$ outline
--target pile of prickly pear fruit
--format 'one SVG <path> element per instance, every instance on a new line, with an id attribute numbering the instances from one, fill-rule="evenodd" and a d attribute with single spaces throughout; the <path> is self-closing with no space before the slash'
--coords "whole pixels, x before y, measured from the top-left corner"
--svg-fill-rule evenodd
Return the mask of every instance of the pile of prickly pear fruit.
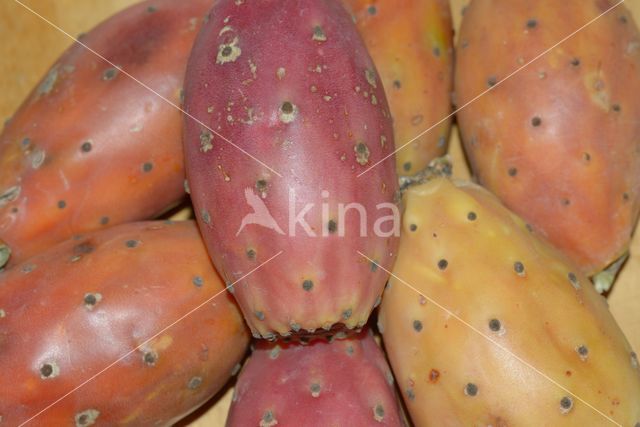
<path id="1" fill-rule="evenodd" d="M 632 346 L 640 345 L 638 298 L 628 297 L 626 317 L 616 310 L 616 295 L 638 292 L 632 235 L 640 210 L 640 99 L 640 33 L 632 17 L 640 8 L 606 0 L 572 1 L 534 0 L 145 0 L 119 12 L 78 38 L 54 63 L 0 132 L 0 425 L 94 426 L 401 426 L 640 425 L 640 361 Z M 465 180 L 465 157 L 448 141 L 454 114 L 474 181 Z M 454 23 L 462 19 L 454 50 Z M 21 13 L 39 13 L 21 3 Z"/>

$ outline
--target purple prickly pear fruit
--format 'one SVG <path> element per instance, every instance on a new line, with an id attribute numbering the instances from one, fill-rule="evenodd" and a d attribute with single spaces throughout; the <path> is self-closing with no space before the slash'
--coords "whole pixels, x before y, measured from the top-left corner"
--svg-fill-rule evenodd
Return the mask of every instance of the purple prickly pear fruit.
<path id="1" fill-rule="evenodd" d="M 195 43 L 188 66 L 185 88 L 185 145 L 187 176 L 199 224 L 215 265 L 227 281 L 233 281 L 261 266 L 232 289 L 255 336 L 274 338 L 279 335 L 324 333 L 337 328 L 348 330 L 363 326 L 380 296 L 388 275 L 383 270 L 393 264 L 397 242 L 397 180 L 393 158 L 393 133 L 390 115 L 381 81 L 354 24 L 338 1 L 295 0 L 287 2 L 271 0 L 245 2 L 218 0 Z M 371 263 L 360 257 L 358 250 L 376 261 Z"/>
<path id="2" fill-rule="evenodd" d="M 262 426 L 297 426 L 320 427 L 338 425 L 367 426 L 403 426 L 403 418 L 395 391 L 393 377 L 383 353 L 368 330 L 349 338 L 327 342 L 317 340 L 308 345 L 292 344 L 274 344 L 263 341 L 256 344 L 256 348 L 244 366 L 239 376 L 227 422 L 227 427 Z"/>

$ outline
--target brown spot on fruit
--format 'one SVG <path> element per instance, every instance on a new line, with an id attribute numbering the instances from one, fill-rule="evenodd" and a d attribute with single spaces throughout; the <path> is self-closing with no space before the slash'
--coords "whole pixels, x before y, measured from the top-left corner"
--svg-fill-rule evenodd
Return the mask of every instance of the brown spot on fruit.
<path id="1" fill-rule="evenodd" d="M 58 67 L 57 65 L 50 69 L 45 78 L 42 82 L 37 89 L 37 95 L 39 96 L 46 95 L 50 93 L 54 87 L 58 79 Z"/>
<path id="2" fill-rule="evenodd" d="M 410 388 L 406 390 L 406 392 L 407 396 L 410 401 L 414 401 L 415 399 L 415 394 L 413 390 L 413 389 Z"/>
<path id="3" fill-rule="evenodd" d="M 102 297 L 103 296 L 99 293 L 86 293 L 83 300 L 84 304 L 85 307 L 89 310 L 93 310 L 94 307 L 101 301 Z"/>
<path id="4" fill-rule="evenodd" d="M 64 209 L 66 206 L 66 201 L 64 200 L 59 200 L 57 203 L 57 207 L 60 209 Z"/>
<path id="5" fill-rule="evenodd" d="M 202 209 L 201 212 L 201 217 L 202 221 L 206 224 L 210 224 L 211 222 L 211 218 L 210 214 L 206 209 Z"/>
<path id="6" fill-rule="evenodd" d="M 143 361 L 145 365 L 150 366 L 155 366 L 157 362 L 158 358 L 158 354 L 154 351 L 152 350 L 148 350 L 150 351 L 146 351 L 143 355 Z"/>
<path id="7" fill-rule="evenodd" d="M 76 427 L 84 427 L 92 425 L 95 423 L 100 414 L 99 410 L 93 409 L 89 409 L 84 411 L 80 412 L 75 415 L 75 423 Z"/>
<path id="8" fill-rule="evenodd" d="M 199 139 L 200 143 L 200 151 L 204 153 L 208 152 L 209 151 L 213 148 L 212 142 L 213 138 L 213 134 L 208 130 L 206 129 L 202 129 L 200 133 Z"/>
<path id="9" fill-rule="evenodd" d="M 438 382 L 440 376 L 440 372 L 439 371 L 435 369 L 431 369 L 428 379 L 430 383 L 434 384 Z"/>
<path id="10" fill-rule="evenodd" d="M 518 261 L 516 261 L 513 266 L 515 272 L 520 276 L 524 276 L 525 274 L 525 268 L 522 262 Z"/>
<path id="11" fill-rule="evenodd" d="M 377 88 L 377 83 L 376 79 L 377 79 L 375 71 L 371 69 L 366 69 L 365 72 L 365 77 L 367 81 L 373 88 Z"/>
<path id="12" fill-rule="evenodd" d="M 230 43 L 226 44 L 220 44 L 218 47 L 218 52 L 216 60 L 216 63 L 221 65 L 230 62 L 236 61 L 239 56 L 241 56 L 242 51 L 238 44 L 239 40 L 236 36 Z"/>
<path id="13" fill-rule="evenodd" d="M 369 160 L 370 152 L 368 147 L 365 143 L 361 142 L 358 142 L 354 147 L 354 151 L 356 155 L 356 159 L 357 163 L 363 166 L 367 164 Z"/>
<path id="14" fill-rule="evenodd" d="M 204 282 L 204 279 L 200 276 L 194 276 L 192 280 L 193 285 L 199 288 L 203 286 Z"/>
<path id="15" fill-rule="evenodd" d="M 492 87 L 496 85 L 497 83 L 497 78 L 494 76 L 490 76 L 487 80 L 487 85 L 488 87 Z"/>
<path id="16" fill-rule="evenodd" d="M 580 289 L 580 284 L 577 277 L 574 272 L 569 272 L 567 275 L 568 279 L 573 287 L 577 290 L 578 289 Z"/>
<path id="17" fill-rule="evenodd" d="M 536 19 L 530 19 L 526 22 L 526 26 L 528 29 L 532 29 L 537 27 L 538 23 Z"/>
<path id="18" fill-rule="evenodd" d="M 442 271 L 444 271 L 448 266 L 448 261 L 445 259 L 440 259 L 437 264 L 439 269 Z"/>
<path id="19" fill-rule="evenodd" d="M 531 119 L 531 125 L 534 127 L 538 127 L 541 125 L 542 121 L 542 120 L 540 117 L 536 116 Z"/>
<path id="20" fill-rule="evenodd" d="M 573 58 L 571 61 L 571 65 L 575 67 L 578 67 L 580 64 L 580 59 L 578 58 Z"/>
<path id="21" fill-rule="evenodd" d="M 0 192 L 0 207 L 1 207 L 17 199 L 21 191 L 21 186 L 13 186 L 2 192 Z"/>
<path id="22" fill-rule="evenodd" d="M 281 105 L 279 111 L 279 117 L 280 121 L 286 124 L 293 122 L 298 114 L 298 110 L 295 104 L 294 104 L 289 101 L 284 101 Z"/>
<path id="23" fill-rule="evenodd" d="M 256 318 L 261 321 L 264 321 L 265 317 L 265 316 L 264 312 L 260 311 L 256 311 L 255 314 Z"/>
<path id="24" fill-rule="evenodd" d="M 263 415 L 261 420 L 259 424 L 259 427 L 272 427 L 278 424 L 278 422 L 274 414 L 271 410 L 267 410 Z"/>
<path id="25" fill-rule="evenodd" d="M 418 115 L 413 116 L 411 120 L 411 124 L 414 126 L 418 126 L 424 120 L 424 116 L 422 114 L 418 114 Z"/>
<path id="26" fill-rule="evenodd" d="M 188 389 L 193 390 L 199 388 L 203 381 L 202 377 L 197 376 L 193 376 L 189 381 L 187 385 Z"/>
<path id="27" fill-rule="evenodd" d="M 508 175 L 512 177 L 514 177 L 516 176 L 518 172 L 517 168 L 513 167 L 512 167 L 508 169 Z"/>
<path id="28" fill-rule="evenodd" d="M 477 214 L 475 212 L 471 211 L 467 214 L 467 219 L 470 221 L 475 221 L 477 218 Z"/>
<path id="29" fill-rule="evenodd" d="M 312 397 L 316 398 L 319 397 L 321 391 L 321 387 L 320 384 L 316 383 L 312 383 L 314 384 L 311 384 L 310 389 Z"/>
<path id="30" fill-rule="evenodd" d="M 323 42 L 327 40 L 326 33 L 325 35 L 324 31 L 321 26 L 318 25 L 314 27 L 313 32 L 312 40 L 317 41 Z"/>
<path id="31" fill-rule="evenodd" d="M 336 221 L 332 220 L 329 220 L 327 227 L 329 233 L 332 234 L 336 232 L 337 230 L 337 225 Z"/>
<path id="32" fill-rule="evenodd" d="M 41 379 L 49 379 L 54 378 L 58 376 L 60 372 L 59 366 L 54 362 L 49 362 L 42 364 L 39 370 L 40 374 Z"/>
<path id="33" fill-rule="evenodd" d="M 140 242 L 138 240 L 130 239 L 125 242 L 126 247 L 129 248 L 136 248 Z"/>
<path id="34" fill-rule="evenodd" d="M 314 285 L 313 281 L 306 279 L 308 280 L 304 280 L 302 284 L 302 288 L 306 291 L 310 291 L 312 290 Z"/>
<path id="35" fill-rule="evenodd" d="M 472 383 L 467 383 L 464 389 L 464 394 L 468 396 L 473 397 L 477 395 L 478 393 L 478 388 L 476 384 Z"/>
<path id="36" fill-rule="evenodd" d="M 85 141 L 81 146 L 81 150 L 83 153 L 87 153 L 91 151 L 92 149 L 92 142 L 90 141 Z"/>
<path id="37" fill-rule="evenodd" d="M 496 332 L 500 331 L 502 326 L 500 320 L 494 318 L 489 321 L 489 327 L 491 331 Z"/>
<path id="38" fill-rule="evenodd" d="M 255 260 L 256 258 L 256 252 L 255 250 L 250 248 L 246 251 L 246 255 L 249 260 Z"/>
<path id="39" fill-rule="evenodd" d="M 263 179 L 260 179 L 256 181 L 256 189 L 260 194 L 262 198 L 266 197 L 266 196 L 268 185 L 267 181 Z"/>
<path id="40" fill-rule="evenodd" d="M 117 75 L 120 71 L 116 68 L 111 67 L 105 70 L 102 75 L 102 80 L 107 81 L 113 80 Z"/>
<path id="41" fill-rule="evenodd" d="M 410 231 L 415 232 L 417 229 L 418 228 L 416 224 L 410 224 L 409 229 L 410 227 Z"/>
<path id="42" fill-rule="evenodd" d="M 147 173 L 151 171 L 153 168 L 153 164 L 150 162 L 145 162 L 142 167 L 143 172 Z"/>
<path id="43" fill-rule="evenodd" d="M 373 409 L 374 416 L 374 420 L 378 422 L 382 422 L 384 418 L 385 413 L 383 405 L 379 404 L 377 404 Z"/>
<path id="44" fill-rule="evenodd" d="M 573 406 L 573 401 L 570 397 L 566 396 L 560 400 L 560 411 L 562 415 L 566 414 L 570 412 Z"/>
<path id="45" fill-rule="evenodd" d="M 417 332 L 421 332 L 423 328 L 423 325 L 421 321 L 419 320 L 414 320 L 413 323 L 413 329 Z"/>
<path id="46" fill-rule="evenodd" d="M 281 348 L 279 345 L 275 345 L 271 350 L 269 354 L 269 358 L 272 360 L 274 360 L 278 358 L 280 354 L 281 350 Z"/>

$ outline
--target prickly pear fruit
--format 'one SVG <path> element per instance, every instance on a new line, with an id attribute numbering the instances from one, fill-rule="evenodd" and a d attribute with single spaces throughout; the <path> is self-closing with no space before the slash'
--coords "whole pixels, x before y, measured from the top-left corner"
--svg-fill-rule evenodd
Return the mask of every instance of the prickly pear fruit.
<path id="1" fill-rule="evenodd" d="M 111 62 L 106 62 L 77 42 L 61 56 L 11 119 L 0 136 L 0 238 L 12 252 L 13 264 L 75 234 L 119 223 L 153 217 L 175 204 L 183 197 L 184 174 L 180 111 L 168 103 L 179 104 L 187 58 L 203 17 L 212 4 L 212 0 L 196 0 L 185 2 L 154 0 L 138 4 L 112 17 L 81 37 L 81 42 Z"/>
<path id="2" fill-rule="evenodd" d="M 342 0 L 356 18 L 356 24 L 375 63 L 387 95 L 393 120 L 396 147 L 400 148 L 452 113 L 450 98 L 453 84 L 453 36 L 451 12 L 448 0 Z M 445 154 L 451 122 L 448 118 L 396 153 L 397 174 L 401 176 L 411 176 L 426 168 L 430 161 Z"/>
<path id="3" fill-rule="evenodd" d="M 613 6 L 615 2 L 606 0 L 584 2 L 544 0 L 535 1 L 518 0 L 514 1 L 473 1 L 465 12 L 460 34 L 455 80 L 457 104 L 463 105 L 493 85 L 500 84 L 457 113 L 466 151 L 477 180 L 500 197 L 503 202 L 570 257 L 586 275 L 596 273 L 625 253 L 640 207 L 640 97 L 640 34 L 624 5 L 618 6 L 503 82 L 501 80 Z"/>
<path id="4" fill-rule="evenodd" d="M 232 289 L 255 336 L 277 339 L 277 335 L 321 334 L 334 328 L 346 330 L 363 326 L 381 293 L 388 275 L 383 271 L 393 263 L 398 238 L 397 179 L 392 158 L 368 169 L 393 151 L 393 130 L 381 81 L 349 15 L 336 0 L 314 0 L 241 2 L 218 0 L 197 39 L 189 61 L 185 84 L 185 147 L 187 176 L 199 225 L 216 266 L 226 280 L 232 282 L 258 268 Z M 376 262 L 366 262 L 357 251 L 361 251 Z"/>
<path id="5" fill-rule="evenodd" d="M 394 387 L 394 379 L 381 349 L 368 329 L 349 338 L 327 342 L 317 340 L 308 345 L 258 342 L 255 349 L 239 374 L 227 422 L 227 427 L 262 426 L 325 426 L 342 425 L 365 426 L 401 426 L 403 420 Z"/>
<path id="6" fill-rule="evenodd" d="M 398 258 L 381 306 L 379 321 L 389 358 L 410 414 L 416 425 L 577 426 L 609 424 L 607 417 L 624 426 L 633 426 L 640 421 L 640 375 L 637 358 L 608 310 L 605 300 L 560 252 L 531 232 L 522 220 L 503 206 L 495 196 L 478 186 L 439 178 L 411 188 L 404 194 L 405 212 Z"/>
<path id="7" fill-rule="evenodd" d="M 32 419 L 35 425 L 171 425 L 215 394 L 229 378 L 246 351 L 249 336 L 240 312 L 213 268 L 195 223 L 191 221 L 170 224 L 158 221 L 126 224 L 94 232 L 59 244 L 0 273 L 0 371 L 0 414 L 7 425 L 17 425 Z"/>

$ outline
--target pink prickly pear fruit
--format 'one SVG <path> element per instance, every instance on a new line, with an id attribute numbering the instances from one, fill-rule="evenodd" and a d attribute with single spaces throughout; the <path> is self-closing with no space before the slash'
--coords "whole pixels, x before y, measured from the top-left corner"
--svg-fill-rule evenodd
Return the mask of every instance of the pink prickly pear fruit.
<path id="1" fill-rule="evenodd" d="M 34 425 L 129 425 L 171 425 L 213 396 L 229 379 L 246 352 L 250 337 L 239 310 L 214 269 L 194 221 L 175 223 L 154 221 L 119 225 L 69 240 L 0 273 L 0 371 L 0 413 L 3 423 L 16 426 L 27 421 Z"/>
<path id="2" fill-rule="evenodd" d="M 399 150 L 396 154 L 396 169 L 399 176 L 411 176 L 425 169 L 432 160 L 446 154 L 451 118 L 435 126 L 452 112 L 450 97 L 453 87 L 453 27 L 449 2 L 445 0 L 342 0 L 355 17 L 357 27 L 375 63 L 387 95 L 393 121 L 396 145 Z M 423 135 L 401 149 L 399 148 L 426 131 Z"/>
<path id="3" fill-rule="evenodd" d="M 627 251 L 640 206 L 640 97 L 640 35 L 625 5 L 619 5 L 502 83 L 499 82 L 570 34 L 611 8 L 616 2 L 605 0 L 583 2 L 543 0 L 535 1 L 517 0 L 513 1 L 473 1 L 466 10 L 460 32 L 455 81 L 457 104 L 461 106 L 492 86 L 501 83 L 460 111 L 458 117 L 466 151 L 477 180 L 500 197 L 505 205 L 521 216 L 570 258 L 587 276 L 596 273 L 620 257 Z"/>
<path id="4" fill-rule="evenodd" d="M 238 377 L 226 426 L 230 427 L 259 426 L 302 426 L 315 427 L 339 425 L 366 426 L 404 426 L 404 420 L 395 391 L 393 376 L 383 353 L 368 329 L 358 334 L 345 339 L 325 341 L 315 340 L 308 345 L 259 342 Z"/>
<path id="5" fill-rule="evenodd" d="M 188 55 L 204 15 L 212 5 L 212 0 L 175 1 L 155 0 L 140 3 L 113 16 L 79 39 L 93 52 L 76 42 L 55 63 L 8 123 L 0 136 L 0 241 L 0 250 L 7 254 L 11 251 L 13 265 L 73 235 L 120 223 L 154 217 L 176 204 L 184 197 L 184 172 L 181 112 L 174 106 L 179 104 Z M 94 52 L 111 62 L 101 59 Z"/>
<path id="6" fill-rule="evenodd" d="M 409 189 L 404 195 L 403 231 L 397 261 L 381 306 L 379 322 L 388 356 L 413 421 L 419 426 L 488 425 L 500 426 L 531 425 L 568 426 L 607 425 L 611 420 L 625 426 L 633 426 L 640 421 L 640 376 L 638 360 L 608 309 L 604 298 L 597 294 L 586 277 L 557 250 L 531 232 L 524 221 L 504 207 L 494 195 L 474 184 L 450 181 L 440 178 Z"/>
<path id="7" fill-rule="evenodd" d="M 185 146 L 187 174 L 198 222 L 215 265 L 229 283 L 256 269 L 232 289 L 254 335 L 272 339 L 289 335 L 324 334 L 333 329 L 349 330 L 363 326 L 380 296 L 388 275 L 383 270 L 392 265 L 398 240 L 397 181 L 393 159 L 393 129 L 381 81 L 349 15 L 336 0 L 316 1 L 311 0 L 242 2 L 218 0 L 197 39 L 189 61 L 185 85 Z M 369 263 L 357 251 L 376 261 Z"/>

